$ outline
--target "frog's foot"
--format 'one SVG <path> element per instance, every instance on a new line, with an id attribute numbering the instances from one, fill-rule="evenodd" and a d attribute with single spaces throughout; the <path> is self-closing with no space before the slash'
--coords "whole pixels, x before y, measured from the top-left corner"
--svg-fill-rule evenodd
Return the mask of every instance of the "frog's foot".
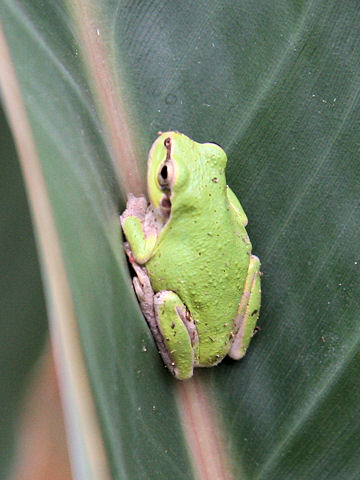
<path id="1" fill-rule="evenodd" d="M 141 310 L 148 324 L 154 339 L 155 339 L 158 350 L 165 362 L 171 362 L 163 337 L 159 330 L 158 323 L 155 318 L 154 303 L 154 294 L 146 268 L 141 266 L 134 261 L 131 250 L 128 244 L 126 242 L 124 246 L 125 251 L 136 274 L 132 281 L 136 295 L 140 304 Z"/>
<path id="2" fill-rule="evenodd" d="M 238 314 L 234 321 L 235 325 L 235 336 L 229 352 L 230 357 L 237 360 L 244 356 L 248 347 L 254 332 L 259 315 L 261 300 L 260 269 L 260 261 L 256 256 L 251 255 L 244 291 L 239 305 Z"/>
<path id="3" fill-rule="evenodd" d="M 164 362 L 175 377 L 182 380 L 190 378 L 193 374 L 193 369 L 195 361 L 194 356 L 194 348 L 198 343 L 198 337 L 196 327 L 185 306 L 177 295 L 171 291 L 161 291 L 154 296 L 154 306 L 155 316 L 159 331 L 166 348 L 165 354 L 160 350 Z"/>
<path id="4" fill-rule="evenodd" d="M 128 194 L 128 198 L 125 210 L 120 217 L 122 227 L 124 227 L 125 220 L 129 217 L 134 217 L 132 216 L 139 218 L 142 222 L 145 218 L 146 211 L 147 209 L 148 203 L 144 195 L 138 196 L 138 197 L 130 193 Z"/>
<path id="5" fill-rule="evenodd" d="M 153 330 L 153 328 L 157 328 L 155 320 L 154 307 L 154 294 L 146 268 L 139 265 L 136 262 L 131 265 L 135 271 L 136 275 L 133 279 L 133 283 L 134 289 L 140 304 L 141 309 L 150 326 L 151 330 Z"/>

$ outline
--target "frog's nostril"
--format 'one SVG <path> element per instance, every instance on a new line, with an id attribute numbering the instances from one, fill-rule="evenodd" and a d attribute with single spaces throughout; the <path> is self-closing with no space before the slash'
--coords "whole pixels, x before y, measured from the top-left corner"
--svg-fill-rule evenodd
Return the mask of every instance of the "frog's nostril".
<path id="1" fill-rule="evenodd" d="M 168 137 L 164 140 L 164 145 L 166 149 L 166 159 L 169 160 L 171 156 L 171 148 L 172 142 L 171 144 L 171 139 L 172 138 Z"/>

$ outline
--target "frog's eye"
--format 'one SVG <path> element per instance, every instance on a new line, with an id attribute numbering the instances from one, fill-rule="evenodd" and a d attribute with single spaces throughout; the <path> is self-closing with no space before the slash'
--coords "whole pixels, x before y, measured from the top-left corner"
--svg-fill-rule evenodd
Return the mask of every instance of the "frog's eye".
<path id="1" fill-rule="evenodd" d="M 167 184 L 168 182 L 168 170 L 167 165 L 163 165 L 160 171 L 159 176 L 159 182 L 162 186 Z"/>
<path id="2" fill-rule="evenodd" d="M 161 165 L 160 168 L 158 175 L 158 182 L 161 188 L 168 188 L 172 184 L 173 176 L 173 166 L 171 161 L 167 161 Z"/>

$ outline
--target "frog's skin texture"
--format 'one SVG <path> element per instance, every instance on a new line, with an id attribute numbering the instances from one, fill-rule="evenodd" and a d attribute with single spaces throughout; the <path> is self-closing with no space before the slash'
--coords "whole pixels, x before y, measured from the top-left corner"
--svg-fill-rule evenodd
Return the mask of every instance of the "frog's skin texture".
<path id="1" fill-rule="evenodd" d="M 121 216 L 121 224 L 126 237 L 125 250 L 136 273 L 133 283 L 142 310 L 147 320 L 165 364 L 177 379 L 186 379 L 192 376 L 194 367 L 208 367 L 218 364 L 227 354 L 235 360 L 243 357 L 250 342 L 259 315 L 261 294 L 260 283 L 260 263 L 258 258 L 251 254 L 252 247 L 245 229 L 247 218 L 236 196 L 226 184 L 225 171 L 227 160 L 225 152 L 218 146 L 210 143 L 200 144 L 177 132 L 161 133 L 154 143 L 149 154 L 148 167 L 148 183 L 149 205 L 144 197 L 129 195 L 126 209 Z"/>

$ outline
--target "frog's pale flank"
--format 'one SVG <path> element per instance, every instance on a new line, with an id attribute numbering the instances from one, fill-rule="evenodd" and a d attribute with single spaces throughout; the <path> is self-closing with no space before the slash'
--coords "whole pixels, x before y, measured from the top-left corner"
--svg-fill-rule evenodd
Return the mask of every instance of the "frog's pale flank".
<path id="1" fill-rule="evenodd" d="M 149 204 L 144 196 L 129 195 L 126 209 L 121 216 L 121 224 L 126 237 L 125 250 L 136 273 L 133 283 L 143 313 L 149 325 L 164 362 L 175 377 L 182 380 L 192 377 L 194 367 L 209 367 L 217 364 L 227 355 L 234 359 L 239 359 L 244 356 L 253 334 L 259 314 L 261 298 L 259 258 L 251 254 L 252 247 L 246 231 L 247 218 L 236 196 L 226 184 L 225 171 L 227 160 L 226 154 L 218 145 L 211 143 L 199 144 L 179 132 L 166 132 L 159 135 L 149 152 L 147 180 Z"/>

